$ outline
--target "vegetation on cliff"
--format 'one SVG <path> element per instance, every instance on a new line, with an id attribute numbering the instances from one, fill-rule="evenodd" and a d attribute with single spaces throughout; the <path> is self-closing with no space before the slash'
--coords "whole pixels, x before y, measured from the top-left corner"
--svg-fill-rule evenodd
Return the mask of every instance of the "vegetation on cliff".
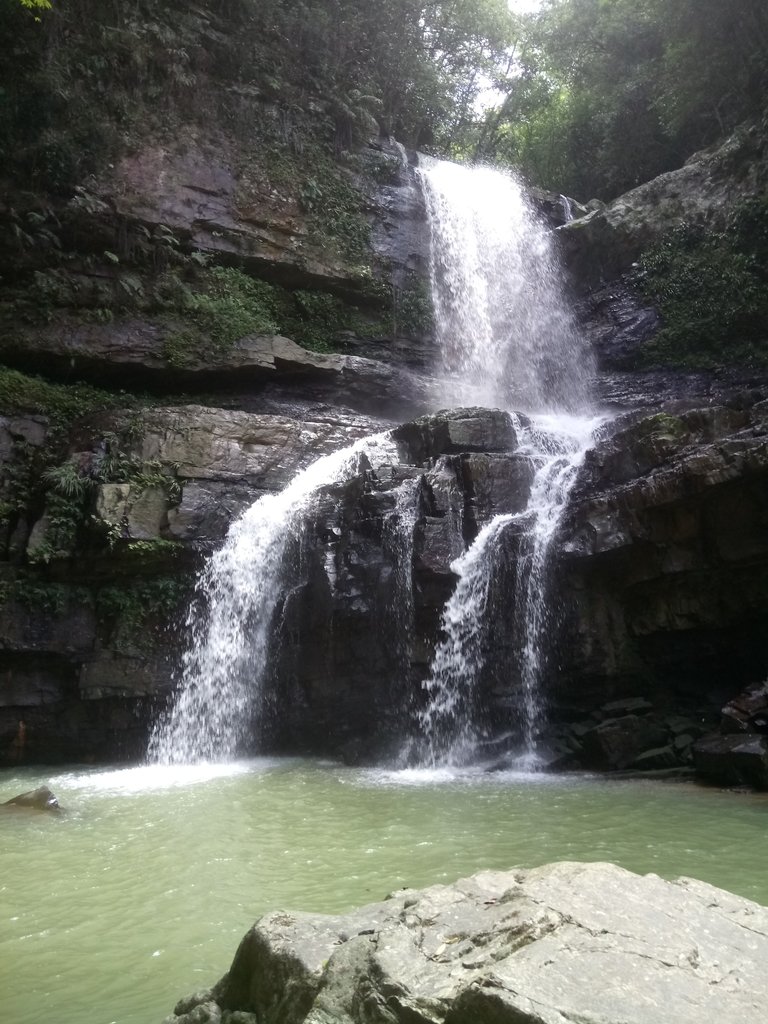
<path id="1" fill-rule="evenodd" d="M 662 330 L 644 347 L 643 360 L 648 365 L 660 364 L 704 368 L 732 364 L 768 366 L 768 199 L 754 198 L 735 205 L 722 231 L 709 231 L 701 226 L 683 226 L 676 228 L 643 255 L 632 276 L 641 291 L 657 305 L 662 316 Z"/>

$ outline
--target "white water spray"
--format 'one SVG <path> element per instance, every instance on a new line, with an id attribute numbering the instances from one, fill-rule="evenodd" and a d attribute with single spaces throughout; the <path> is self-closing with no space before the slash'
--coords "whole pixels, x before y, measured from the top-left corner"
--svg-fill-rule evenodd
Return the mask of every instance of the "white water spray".
<path id="1" fill-rule="evenodd" d="M 175 700 L 167 715 L 156 724 L 150 739 L 148 758 L 159 763 L 182 763 L 227 759 L 237 755 L 250 728 L 254 711 L 258 706 L 268 661 L 274 613 L 285 586 L 285 553 L 291 539 L 298 536 L 303 520 L 320 490 L 355 475 L 363 454 L 374 464 L 392 460 L 397 450 L 387 435 L 375 435 L 319 459 L 297 475 L 282 492 L 263 496 L 232 524 L 222 547 L 207 561 L 197 584 L 202 599 L 191 608 L 187 624 L 192 640 L 183 656 L 181 678 Z"/>

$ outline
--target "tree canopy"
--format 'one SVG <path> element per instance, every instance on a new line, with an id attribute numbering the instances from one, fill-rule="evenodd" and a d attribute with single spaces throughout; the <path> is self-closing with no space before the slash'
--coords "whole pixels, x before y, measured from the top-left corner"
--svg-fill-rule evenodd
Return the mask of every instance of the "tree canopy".
<path id="1" fill-rule="evenodd" d="M 331 139 L 337 151 L 351 148 L 373 129 L 397 136 L 402 142 L 439 154 L 519 166 L 532 182 L 583 198 L 608 198 L 681 162 L 693 151 L 731 130 L 740 120 L 762 114 L 768 89 L 768 6 L 764 0 L 555 0 L 546 0 L 538 13 L 514 15 L 506 0 L 227 0 L 135 0 L 130 4 L 83 0 L 0 0 L 0 154 L 7 167 L 20 159 L 24 174 L 60 164 L 53 177 L 63 182 L 83 171 L 86 151 L 107 151 L 106 136 L 125 137 L 131 126 L 174 105 L 194 117 L 200 81 L 214 79 L 227 89 L 244 87 L 264 102 L 273 103 L 290 119 L 299 111 Z M 78 135 L 77 167 L 67 168 L 58 143 Z"/>
<path id="2" fill-rule="evenodd" d="M 615 0 L 549 0 L 540 13 L 524 19 L 516 57 L 507 72 L 494 79 L 501 100 L 488 110 L 477 129 L 474 156 L 520 165 L 535 182 L 587 198 L 594 194 L 606 199 L 680 163 L 695 150 L 730 131 L 740 120 L 763 114 L 768 83 L 768 6 L 761 0 Z"/>

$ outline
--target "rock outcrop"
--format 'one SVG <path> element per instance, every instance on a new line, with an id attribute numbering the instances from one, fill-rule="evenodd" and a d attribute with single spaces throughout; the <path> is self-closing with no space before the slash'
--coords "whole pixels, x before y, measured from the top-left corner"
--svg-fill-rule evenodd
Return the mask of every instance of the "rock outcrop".
<path id="1" fill-rule="evenodd" d="M 568 717 L 586 719 L 600 701 L 643 695 L 661 715 L 680 712 L 711 728 L 724 701 L 749 682 L 764 675 L 762 627 L 768 607 L 766 584 L 768 560 L 764 529 L 768 472 L 764 402 L 744 406 L 743 399 L 731 405 L 644 417 L 621 427 L 589 453 L 563 526 L 557 589 L 561 597 L 562 623 L 559 681 L 549 695 Z M 593 748 L 587 763 L 623 767 L 635 759 L 623 752 L 614 760 L 604 745 L 599 756 Z M 644 741 L 646 751 L 674 743 L 668 729 L 664 735 Z"/>
<path id="2" fill-rule="evenodd" d="M 727 786 L 747 786 L 763 790 L 768 789 L 768 682 L 751 687 L 727 703 L 722 710 L 719 733 L 708 734 L 695 743 L 692 750 L 694 765 L 699 776 L 708 781 Z"/>
<path id="3" fill-rule="evenodd" d="M 583 291 L 595 288 L 603 282 L 615 280 L 630 267 L 643 251 L 675 227 L 682 225 L 704 225 L 713 229 L 721 228 L 733 205 L 742 199 L 761 194 L 768 179 L 768 155 L 764 136 L 757 125 L 745 125 L 722 143 L 695 154 L 679 169 L 667 172 L 560 228 L 558 234 L 565 261 L 578 288 Z"/>
<path id="4" fill-rule="evenodd" d="M 215 987 L 181 1000 L 165 1024 L 485 1024 L 670 1024 L 696 1024 L 708 1017 L 741 1024 L 757 1024 L 763 1020 L 768 991 L 764 965 L 768 952 L 768 909 L 694 879 L 663 880 L 654 875 L 639 876 L 611 864 L 558 863 L 530 870 L 486 871 L 451 885 L 395 892 L 388 900 L 339 916 L 277 911 L 260 918 L 242 941 L 228 973 Z"/>
<path id="5" fill-rule="evenodd" d="M 61 324 L 0 339 L 0 356 L 7 364 L 33 371 L 43 369 L 49 373 L 123 386 L 145 387 L 155 391 L 219 392 L 222 396 L 246 395 L 252 405 L 262 396 L 322 401 L 386 415 L 402 416 L 429 405 L 433 381 L 409 369 L 354 355 L 312 352 L 281 336 L 243 336 L 224 352 L 192 352 L 179 367 L 168 357 L 167 340 L 180 325 L 159 325 L 138 319 L 115 324 Z"/>

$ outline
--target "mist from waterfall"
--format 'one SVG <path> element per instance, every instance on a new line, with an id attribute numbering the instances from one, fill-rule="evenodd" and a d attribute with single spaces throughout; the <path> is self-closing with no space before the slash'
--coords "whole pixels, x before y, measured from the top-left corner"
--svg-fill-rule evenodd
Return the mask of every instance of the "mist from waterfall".
<path id="1" fill-rule="evenodd" d="M 471 547 L 450 566 L 459 579 L 442 615 L 440 637 L 424 686 L 426 701 L 418 716 L 422 764 L 462 764 L 473 759 L 484 736 L 476 686 L 487 655 L 487 635 L 494 617 L 505 612 L 512 617 L 519 642 L 520 697 L 517 724 L 522 735 L 521 766 L 537 767 L 536 745 L 543 714 L 541 686 L 554 621 L 549 591 L 549 557 L 560 519 L 598 421 L 591 409 L 589 394 L 592 360 L 567 303 L 549 232 L 526 199 L 522 185 L 509 173 L 482 167 L 468 167 L 426 159 L 419 169 L 429 221 L 431 244 L 430 271 L 439 356 L 440 396 L 447 404 L 480 404 L 528 414 L 515 417 L 519 452 L 531 461 L 534 473 L 528 505 L 522 513 L 498 515 L 480 531 Z M 504 531 L 514 527 L 520 534 L 515 586 L 507 610 L 489 607 Z"/>

